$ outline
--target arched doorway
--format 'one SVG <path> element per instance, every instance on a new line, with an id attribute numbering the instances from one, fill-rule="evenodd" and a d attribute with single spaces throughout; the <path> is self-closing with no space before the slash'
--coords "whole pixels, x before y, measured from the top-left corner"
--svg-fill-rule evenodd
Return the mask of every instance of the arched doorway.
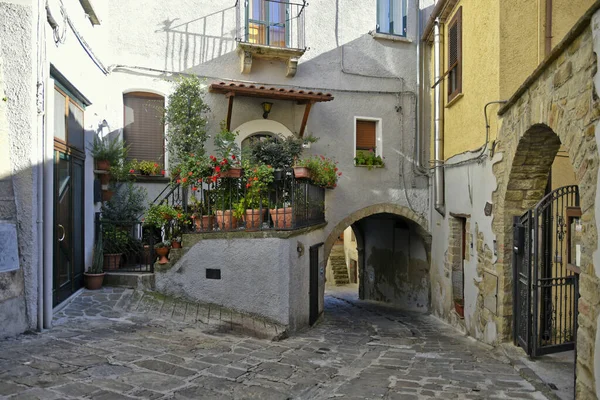
<path id="1" fill-rule="evenodd" d="M 353 213 L 342 221 L 332 230 L 325 243 L 326 274 L 325 294 L 325 304 L 329 296 L 383 302 L 407 310 L 427 312 L 429 310 L 430 298 L 429 270 L 431 237 L 424 227 L 424 222 L 410 210 L 404 207 L 388 204 L 380 204 L 371 206 Z M 325 306 L 325 313 L 329 309 Z"/>
<path id="2" fill-rule="evenodd" d="M 252 120 L 244 123 L 231 131 L 239 133 L 236 140 L 241 149 L 247 139 L 257 135 L 281 135 L 284 137 L 294 136 L 293 132 L 286 127 L 286 126 L 279 122 L 267 119 L 262 119 L 258 120 Z"/>

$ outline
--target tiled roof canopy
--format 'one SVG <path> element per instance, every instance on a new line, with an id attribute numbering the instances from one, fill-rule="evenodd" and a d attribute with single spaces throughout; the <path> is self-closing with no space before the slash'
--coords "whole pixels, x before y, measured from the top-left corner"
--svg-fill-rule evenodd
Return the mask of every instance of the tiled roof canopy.
<path id="1" fill-rule="evenodd" d="M 230 93 L 239 96 L 265 98 L 279 100 L 291 100 L 301 102 L 324 102 L 333 100 L 335 98 L 329 93 L 318 92 L 306 90 L 290 89 L 249 84 L 230 82 L 220 82 L 211 84 L 209 88 L 210 92 L 226 94 Z"/>

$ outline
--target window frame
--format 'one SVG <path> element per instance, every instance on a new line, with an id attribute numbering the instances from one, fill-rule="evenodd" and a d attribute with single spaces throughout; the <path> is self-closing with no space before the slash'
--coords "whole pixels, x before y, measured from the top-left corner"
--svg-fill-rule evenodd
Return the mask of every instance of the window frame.
<path id="1" fill-rule="evenodd" d="M 246 0 L 245 15 L 245 38 L 246 43 L 250 43 L 258 45 L 263 45 L 281 48 L 290 48 L 290 28 L 288 23 L 290 11 L 290 5 L 286 3 L 280 2 L 280 4 L 285 6 L 285 11 L 286 19 L 285 23 L 272 23 L 270 20 L 270 9 L 269 4 L 264 3 L 271 3 L 271 1 L 265 0 Z M 261 25 L 265 27 L 266 33 L 265 32 L 266 43 L 254 43 L 250 42 L 250 33 L 249 35 L 250 24 Z M 280 27 L 283 26 L 285 31 L 285 47 L 271 45 L 270 32 L 270 27 Z M 250 18 L 250 8 L 261 4 L 265 6 L 265 10 L 266 20 L 256 19 Z"/>
<path id="2" fill-rule="evenodd" d="M 462 93 L 462 63 L 463 59 L 462 48 L 462 6 L 460 6 L 455 13 L 447 26 L 447 33 L 448 43 L 447 50 L 448 52 L 447 69 L 446 75 L 448 80 L 447 85 L 447 102 L 449 103 Z M 457 33 L 457 42 L 456 46 L 457 58 L 455 63 L 451 66 L 450 63 L 450 53 L 451 55 L 450 47 L 451 43 L 450 38 L 450 32 L 454 25 L 456 25 Z M 451 80 L 453 76 L 452 71 L 456 70 L 456 87 L 452 90 Z"/>
<path id="3" fill-rule="evenodd" d="M 402 37 L 407 37 L 408 13 L 408 7 L 407 0 L 397 0 L 402 7 L 403 31 L 402 33 L 397 33 L 393 31 L 395 26 L 393 18 L 394 12 L 394 0 L 377 0 L 376 9 L 376 32 L 381 34 L 397 36 Z M 382 22 L 380 19 L 380 9 L 385 1 L 389 4 L 389 9 L 387 21 L 388 26 L 386 30 L 381 30 Z"/>
<path id="4" fill-rule="evenodd" d="M 127 97 L 134 97 L 151 100 L 163 100 L 163 106 L 166 110 L 167 104 L 167 96 L 152 91 L 136 90 L 125 92 L 122 93 L 123 109 L 123 131 L 122 135 L 123 143 L 127 146 L 125 135 L 125 129 L 127 125 L 127 117 L 125 99 Z M 169 163 L 168 154 L 166 150 L 166 124 L 162 122 L 162 168 L 169 171 Z M 143 177 L 146 179 L 161 179 L 164 177 L 158 176 L 153 176 L 149 177 Z M 161 162 L 161 160 L 148 160 L 150 161 Z"/>
<path id="5" fill-rule="evenodd" d="M 81 159 L 85 159 L 85 149 L 86 145 L 85 134 L 85 105 L 59 82 L 55 80 L 54 83 L 54 90 L 58 92 L 65 97 L 65 101 L 62 106 L 64 120 L 65 138 L 64 140 L 56 136 L 54 131 L 53 136 L 54 143 L 59 145 L 59 147 L 68 153 L 76 156 Z M 69 126 L 69 118 L 71 111 L 69 107 L 70 103 L 82 112 L 82 141 L 83 139 L 82 147 L 77 147 L 70 141 Z M 57 106 L 56 102 L 54 102 L 52 107 L 56 108 Z"/>
<path id="6" fill-rule="evenodd" d="M 382 145 L 382 118 L 367 117 L 361 116 L 355 116 L 354 121 L 353 154 L 354 159 L 357 155 L 357 121 L 366 121 L 375 122 L 376 125 L 375 130 L 375 140 L 376 144 L 375 151 L 375 155 L 383 158 Z"/>

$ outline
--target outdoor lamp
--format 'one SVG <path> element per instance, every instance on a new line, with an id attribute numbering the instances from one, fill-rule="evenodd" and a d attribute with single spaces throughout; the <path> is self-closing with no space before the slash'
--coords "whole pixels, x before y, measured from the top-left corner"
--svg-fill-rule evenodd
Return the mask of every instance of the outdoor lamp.
<path id="1" fill-rule="evenodd" d="M 263 102 L 262 105 L 264 113 L 263 114 L 263 118 L 266 119 L 267 119 L 270 112 L 273 104 L 269 102 Z"/>

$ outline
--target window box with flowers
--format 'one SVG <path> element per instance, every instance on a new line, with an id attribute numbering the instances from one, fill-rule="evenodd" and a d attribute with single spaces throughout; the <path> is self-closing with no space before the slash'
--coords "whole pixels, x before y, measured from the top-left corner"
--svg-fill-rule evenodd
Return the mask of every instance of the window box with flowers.
<path id="1" fill-rule="evenodd" d="M 296 166 L 305 167 L 310 171 L 310 179 L 314 185 L 330 189 L 337 187 L 337 182 L 342 173 L 337 166 L 338 162 L 330 158 L 321 155 L 299 160 L 296 164 Z"/>
<path id="2" fill-rule="evenodd" d="M 357 150 L 356 157 L 354 158 L 355 166 L 360 167 L 366 167 L 370 170 L 373 168 L 384 168 L 385 164 L 382 157 L 376 154 L 372 148 L 368 150 Z"/>
<path id="3" fill-rule="evenodd" d="M 165 171 L 161 169 L 160 165 L 155 162 L 143 160 L 142 161 L 132 160 L 130 172 L 133 174 L 138 173 L 143 176 L 158 176 L 162 177 L 165 175 Z"/>

